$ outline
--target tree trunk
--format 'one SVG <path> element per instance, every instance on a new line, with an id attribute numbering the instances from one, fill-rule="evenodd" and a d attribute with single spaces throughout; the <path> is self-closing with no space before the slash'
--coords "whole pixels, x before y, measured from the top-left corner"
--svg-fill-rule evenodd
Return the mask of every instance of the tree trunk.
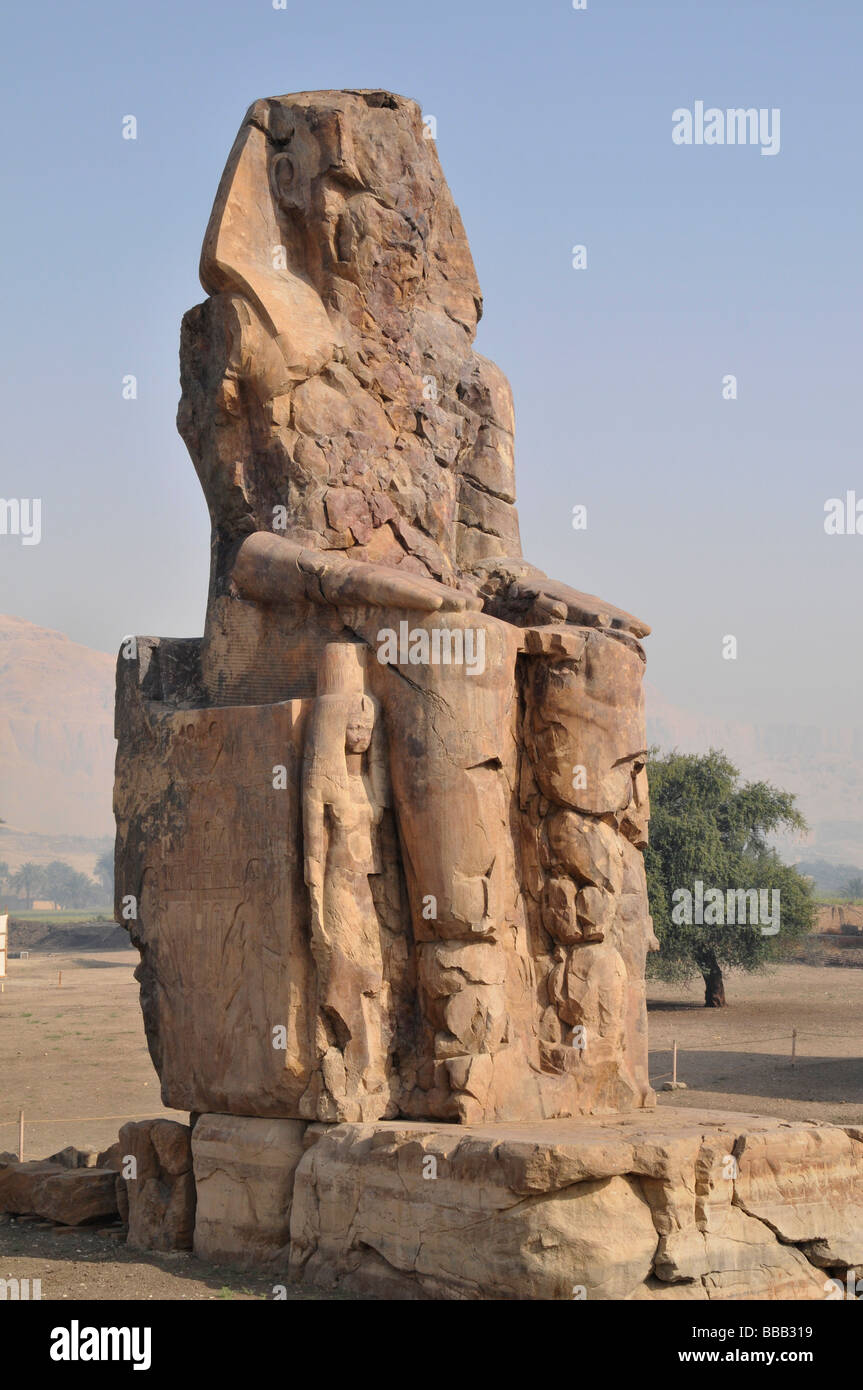
<path id="1" fill-rule="evenodd" d="M 702 972 L 705 983 L 705 1007 L 712 1008 L 726 1007 L 724 984 L 721 968 L 715 958 L 708 968 L 703 968 Z"/>

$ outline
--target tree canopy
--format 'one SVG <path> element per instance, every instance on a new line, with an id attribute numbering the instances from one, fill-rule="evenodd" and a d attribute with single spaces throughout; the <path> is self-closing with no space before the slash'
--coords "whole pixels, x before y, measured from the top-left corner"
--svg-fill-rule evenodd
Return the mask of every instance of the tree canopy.
<path id="1" fill-rule="evenodd" d="M 64 861 L 54 860 L 47 864 L 41 864 L 30 861 L 25 862 L 15 872 L 6 874 L 5 879 L 10 890 L 27 902 L 44 899 L 57 904 L 59 908 L 68 909 L 92 906 L 100 894 L 100 888 L 93 880 Z"/>
<path id="2" fill-rule="evenodd" d="M 661 951 L 649 959 L 649 973 L 667 980 L 686 980 L 699 971 L 705 979 L 705 1002 L 709 1007 L 725 1004 L 722 967 L 736 967 L 754 971 L 787 954 L 795 942 L 812 929 L 816 912 L 811 883 L 779 857 L 769 844 L 769 835 L 781 828 L 803 831 L 807 827 L 792 795 L 763 782 L 742 782 L 738 770 L 722 752 L 715 749 L 704 755 L 653 751 L 648 766 L 651 803 L 650 841 L 645 857 L 651 912 Z M 699 884 L 702 902 L 699 914 Z"/>

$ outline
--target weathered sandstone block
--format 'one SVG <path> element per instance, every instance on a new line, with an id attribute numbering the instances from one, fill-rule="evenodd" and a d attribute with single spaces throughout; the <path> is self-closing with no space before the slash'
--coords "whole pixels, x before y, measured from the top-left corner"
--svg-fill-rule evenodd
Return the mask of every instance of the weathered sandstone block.
<path id="1" fill-rule="evenodd" d="M 71 1167 L 48 1160 L 19 1163 L 15 1161 L 0 1165 L 0 1211 L 18 1214 L 32 1214 L 68 1227 L 115 1219 L 118 1213 L 114 1171 L 95 1167 Z"/>
<path id="2" fill-rule="evenodd" d="M 832 1279 L 863 1262 L 863 1220 L 858 1187 L 849 1188 L 863 1145 L 842 1129 L 719 1112 L 660 1109 L 655 1115 L 456 1127 L 419 1121 L 326 1125 L 205 1115 L 194 1131 L 195 1168 L 203 1185 L 195 1250 L 235 1262 L 265 1264 L 307 1285 L 350 1293 L 412 1299 L 825 1299 Z M 843 1246 L 827 1249 L 840 1231 Z"/>
<path id="3" fill-rule="evenodd" d="M 128 1204 L 128 1244 L 138 1249 L 179 1250 L 192 1248 L 195 1219 L 195 1186 L 193 1174 L 189 1127 L 167 1119 L 151 1119 L 124 1125 L 120 1130 L 119 1144 L 123 1160 L 134 1159 L 134 1176 L 125 1178 L 125 1188 Z"/>
<path id="4" fill-rule="evenodd" d="M 197 1197 L 194 1244 L 195 1253 L 202 1258 L 248 1268 L 271 1263 L 286 1266 L 289 1255 L 290 1219 L 295 1169 L 304 1152 L 305 1122 L 293 1120 L 269 1120 L 223 1115 L 201 1115 L 191 1137 Z"/>

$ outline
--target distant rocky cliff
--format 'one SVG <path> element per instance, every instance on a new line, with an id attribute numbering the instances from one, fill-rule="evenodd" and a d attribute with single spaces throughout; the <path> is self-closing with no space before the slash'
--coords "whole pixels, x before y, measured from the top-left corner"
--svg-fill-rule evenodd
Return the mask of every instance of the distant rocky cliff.
<path id="1" fill-rule="evenodd" d="M 0 816 L 12 827 L 53 835 L 100 836 L 113 833 L 111 798 L 114 752 L 113 727 L 114 657 L 72 642 L 62 634 L 10 616 L 0 615 Z"/>
<path id="2" fill-rule="evenodd" d="M 675 748 L 682 752 L 703 752 L 712 747 L 723 750 L 748 781 L 765 780 L 797 796 L 798 806 L 811 827 L 807 838 L 786 837 L 779 842 L 780 854 L 790 862 L 815 855 L 835 863 L 843 860 L 853 865 L 863 863 L 863 725 L 826 727 L 750 723 L 714 719 L 671 705 L 649 682 L 645 682 L 648 741 L 666 751 Z"/>

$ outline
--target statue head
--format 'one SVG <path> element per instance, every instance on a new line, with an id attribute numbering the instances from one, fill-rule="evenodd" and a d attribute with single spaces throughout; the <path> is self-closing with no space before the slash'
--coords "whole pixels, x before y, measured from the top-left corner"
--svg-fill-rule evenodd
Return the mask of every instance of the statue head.
<path id="1" fill-rule="evenodd" d="M 304 325 L 305 346 L 317 347 L 319 370 L 332 343 L 344 332 L 399 334 L 398 319 L 426 311 L 461 327 L 468 348 L 481 312 L 481 297 L 465 232 L 416 102 L 381 91 L 325 91 L 262 99 L 249 109 L 227 162 L 206 234 L 201 261 L 201 280 L 210 293 L 229 291 L 249 297 L 278 337 L 286 333 L 292 347 L 298 313 L 314 321 Z"/>
<path id="2" fill-rule="evenodd" d="M 363 753 L 369 749 L 375 720 L 375 710 L 372 698 L 367 695 L 360 695 L 351 704 L 346 726 L 345 745 L 347 753 Z"/>
<path id="3" fill-rule="evenodd" d="M 367 649 L 358 643 L 341 642 L 327 644 L 320 659 L 318 673 L 318 686 L 305 758 L 307 782 L 345 787 L 348 777 L 346 754 L 367 752 L 371 745 L 377 712 L 377 701 L 364 690 Z"/>

